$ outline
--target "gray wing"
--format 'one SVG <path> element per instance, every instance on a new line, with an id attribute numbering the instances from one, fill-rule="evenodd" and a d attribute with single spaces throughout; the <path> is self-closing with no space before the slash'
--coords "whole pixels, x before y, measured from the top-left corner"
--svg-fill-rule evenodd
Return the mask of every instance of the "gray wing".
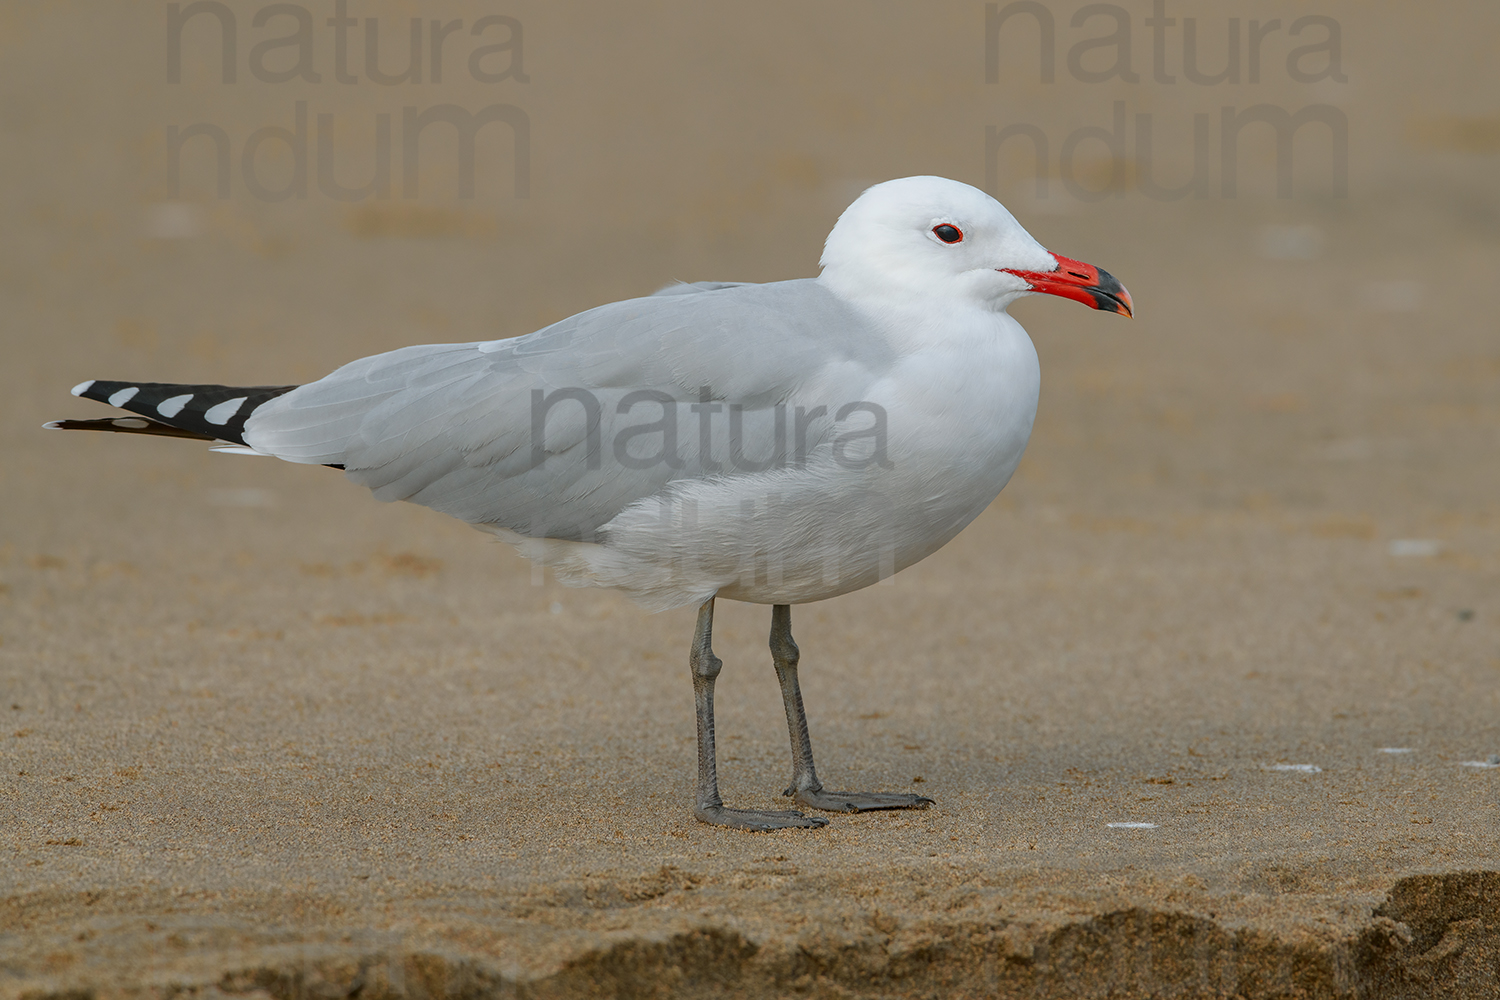
<path id="1" fill-rule="evenodd" d="M 246 422 L 245 440 L 257 450 L 300 463 L 343 464 L 350 479 L 370 488 L 379 499 L 412 501 L 476 524 L 497 524 L 534 537 L 587 538 L 632 502 L 657 493 L 677 478 L 758 472 L 826 445 L 837 405 L 864 398 L 866 388 L 892 364 L 889 352 L 864 319 L 812 279 L 760 285 L 674 286 L 665 294 L 617 302 L 582 313 L 524 337 L 481 343 L 415 346 L 360 360 L 264 404 Z M 797 410 L 800 390 L 811 378 L 837 387 L 825 413 L 803 421 Z"/>

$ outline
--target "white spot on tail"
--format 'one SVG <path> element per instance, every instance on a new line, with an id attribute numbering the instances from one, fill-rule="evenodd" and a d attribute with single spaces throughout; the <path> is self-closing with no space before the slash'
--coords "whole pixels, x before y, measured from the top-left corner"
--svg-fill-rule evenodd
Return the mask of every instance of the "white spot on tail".
<path id="1" fill-rule="evenodd" d="M 139 392 L 139 387 L 129 387 L 118 391 L 108 397 L 108 403 L 113 406 L 122 407 Z"/>
<path id="2" fill-rule="evenodd" d="M 238 397 L 213 406 L 205 412 L 205 419 L 209 424 L 224 425 L 236 414 L 248 397 Z"/>
<path id="3" fill-rule="evenodd" d="M 169 418 L 175 417 L 194 396 L 190 393 L 167 398 L 157 405 L 157 412 L 163 416 Z"/>
<path id="4" fill-rule="evenodd" d="M 91 379 L 80 383 L 74 386 L 70 391 L 73 396 L 81 396 L 85 393 L 94 385 L 96 380 Z"/>

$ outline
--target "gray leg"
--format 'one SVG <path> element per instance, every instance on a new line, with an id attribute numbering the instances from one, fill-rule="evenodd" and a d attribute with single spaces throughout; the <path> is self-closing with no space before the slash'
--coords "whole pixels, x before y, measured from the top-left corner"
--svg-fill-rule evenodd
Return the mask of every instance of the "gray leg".
<path id="1" fill-rule="evenodd" d="M 791 634 L 789 605 L 773 605 L 770 647 L 783 696 L 792 749 L 793 781 L 783 794 L 794 798 L 801 805 L 822 810 L 852 812 L 886 809 L 923 808 L 933 804 L 933 800 L 915 794 L 895 793 L 835 792 L 824 789 L 815 772 L 808 728 L 797 675 L 799 652 Z"/>
<path id="2" fill-rule="evenodd" d="M 798 811 L 756 811 L 731 809 L 724 806 L 718 790 L 713 710 L 713 692 L 715 680 L 722 667 L 722 661 L 712 652 L 711 645 L 714 598 L 710 599 L 700 607 L 690 658 L 695 697 L 698 741 L 698 777 L 694 816 L 704 823 L 741 829 L 761 831 L 792 827 L 814 828 L 826 825 L 827 820 L 806 816 Z"/>

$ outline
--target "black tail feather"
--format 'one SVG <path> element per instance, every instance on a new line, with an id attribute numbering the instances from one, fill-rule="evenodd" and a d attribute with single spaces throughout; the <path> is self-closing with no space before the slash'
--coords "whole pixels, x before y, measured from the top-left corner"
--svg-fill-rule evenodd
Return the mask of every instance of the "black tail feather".
<path id="1" fill-rule="evenodd" d="M 216 440 L 212 437 L 172 426 L 142 417 L 120 417 L 79 420 L 61 420 L 48 422 L 43 426 L 49 429 L 108 431 L 120 433 L 131 433 L 209 441 Z"/>
<path id="2" fill-rule="evenodd" d="M 62 429 L 107 430 L 226 441 L 245 445 L 243 434 L 246 420 L 255 409 L 269 400 L 295 389 L 296 385 L 240 387 L 218 385 L 157 383 L 91 380 L 74 387 L 73 394 L 128 410 L 146 417 L 145 426 L 134 426 L 139 422 L 131 418 L 57 421 L 47 426 Z"/>

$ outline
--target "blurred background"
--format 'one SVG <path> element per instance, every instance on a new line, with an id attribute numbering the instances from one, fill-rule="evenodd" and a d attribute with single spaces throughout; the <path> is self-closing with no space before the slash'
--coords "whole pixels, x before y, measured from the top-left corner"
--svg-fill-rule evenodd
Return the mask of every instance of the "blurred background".
<path id="1" fill-rule="evenodd" d="M 1023 471 L 1046 497 L 1121 511 L 1170 501 L 1191 508 L 1263 502 L 1376 517 L 1393 532 L 1413 531 L 1419 505 L 1483 507 L 1494 481 L 1500 351 L 1490 293 L 1499 245 L 1500 13 L 1490 4 L 1120 4 L 1078 21 L 1074 4 L 769 4 L 727 15 L 694 5 L 558 9 L 555 5 L 311 0 L 304 4 L 11 3 L 0 14 L 0 93 L 4 420 L 0 433 L 9 491 L 39 497 L 122 443 L 38 436 L 37 420 L 95 411 L 58 393 L 87 376 L 261 384 L 311 379 L 352 358 L 408 344 L 517 335 L 598 303 L 649 292 L 674 279 L 774 280 L 815 274 L 822 238 L 863 186 L 899 175 L 937 173 L 987 188 L 1047 246 L 1116 273 L 1141 304 L 1136 323 L 1115 322 L 1032 299 L 1016 309 L 1036 340 L 1047 373 L 1038 437 Z M 146 454 L 196 478 L 221 462 L 132 441 L 112 483 Z M 494 110 L 466 151 L 449 113 Z"/>
<path id="2" fill-rule="evenodd" d="M 675 823 L 690 775 L 691 720 L 683 658 L 692 612 L 644 618 L 613 594 L 563 592 L 466 527 L 409 507 L 377 505 L 329 471 L 214 455 L 186 442 L 42 432 L 42 421 L 107 412 L 66 392 L 87 377 L 263 385 L 310 380 L 351 359 L 405 345 L 516 336 L 586 308 L 684 280 L 770 281 L 816 274 L 821 243 L 842 209 L 869 183 L 927 172 L 986 187 L 1049 249 L 1106 268 L 1129 287 L 1139 310 L 1133 322 L 1046 297 L 1016 305 L 1043 359 L 1041 415 L 1016 480 L 962 540 L 894 582 L 799 614 L 809 709 L 852 767 L 999 788 L 993 814 L 963 834 L 1025 822 L 1004 805 L 1023 774 L 1111 758 L 1151 774 L 1153 753 L 1211 731 L 1234 759 L 1310 760 L 1362 726 L 1358 747 L 1442 745 L 1453 760 L 1491 754 L 1500 661 L 1500 345 L 1495 290 L 1500 264 L 1500 5 L 1477 2 L 1127 0 L 1119 4 L 822 2 L 739 5 L 356 0 L 154 2 L 6 0 L 0 7 L 0 652 L 17 704 L 72 713 L 13 752 L 89 747 L 117 770 L 294 732 L 304 748 L 380 728 L 396 753 L 521 754 L 525 732 L 563 734 L 596 771 L 563 799 L 670 803 Z M 746 736 L 725 765 L 731 786 L 771 789 L 785 754 L 775 690 L 764 674 L 763 608 L 723 611 L 724 658 L 758 664 L 722 710 L 726 730 Z"/>

